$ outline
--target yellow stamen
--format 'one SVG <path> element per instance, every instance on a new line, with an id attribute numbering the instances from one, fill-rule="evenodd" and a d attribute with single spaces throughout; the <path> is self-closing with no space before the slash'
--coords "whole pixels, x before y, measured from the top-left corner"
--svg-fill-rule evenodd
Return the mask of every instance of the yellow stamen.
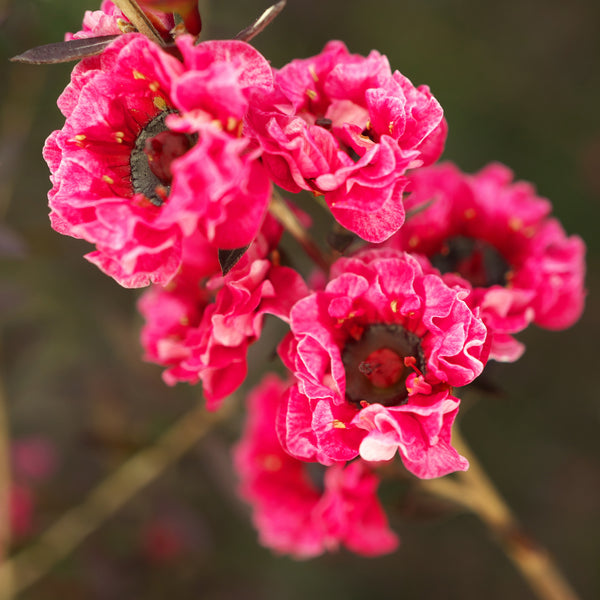
<path id="1" fill-rule="evenodd" d="M 153 103 L 156 108 L 162 111 L 164 111 L 167 109 L 167 105 L 165 99 L 160 96 L 155 96 L 153 99 Z"/>
<path id="2" fill-rule="evenodd" d="M 273 472 L 280 470 L 282 466 L 282 462 L 281 458 L 275 455 L 268 455 L 263 457 L 262 464 L 265 470 Z"/>
<path id="3" fill-rule="evenodd" d="M 523 226 L 523 224 L 522 220 L 516 217 L 512 217 L 509 221 L 509 228 L 514 231 L 516 232 L 520 230 Z"/>
<path id="4" fill-rule="evenodd" d="M 103 175 L 102 180 L 103 178 L 103 181 L 110 185 L 112 185 L 114 184 L 114 180 L 109 176 L 107 175 Z"/>
<path id="5" fill-rule="evenodd" d="M 234 117 L 230 116 L 229 118 L 228 116 L 226 127 L 227 131 L 232 132 L 237 128 L 238 122 Z"/>
<path id="6" fill-rule="evenodd" d="M 316 100 L 318 96 L 317 94 L 314 90 L 308 89 L 306 91 L 307 96 L 312 100 Z"/>

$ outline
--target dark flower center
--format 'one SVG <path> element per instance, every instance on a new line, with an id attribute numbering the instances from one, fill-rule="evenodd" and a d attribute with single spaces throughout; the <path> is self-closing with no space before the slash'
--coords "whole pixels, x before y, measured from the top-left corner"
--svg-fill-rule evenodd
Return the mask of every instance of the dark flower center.
<path id="1" fill-rule="evenodd" d="M 412 369 L 404 363 L 406 358 L 411 357 L 416 360 L 416 367 L 420 372 L 425 372 L 425 362 L 419 337 L 396 324 L 374 324 L 367 327 L 359 340 L 350 339 L 343 348 L 342 357 L 346 375 L 346 397 L 350 402 L 357 403 L 365 401 L 369 403 L 378 403 L 388 407 L 406 403 L 408 395 L 405 382 Z"/>
<path id="2" fill-rule="evenodd" d="M 194 136 L 169 130 L 165 124 L 166 116 L 175 111 L 164 111 L 150 121 L 140 133 L 130 156 L 131 177 L 134 193 L 143 194 L 153 205 L 160 206 L 167 200 L 169 194 L 173 177 L 171 169 L 171 165 L 174 160 L 184 155 L 195 144 Z"/>
<path id="3" fill-rule="evenodd" d="M 510 272 L 510 266 L 498 250 L 484 240 L 476 239 L 460 236 L 456 236 L 446 242 L 439 253 L 430 258 L 432 263 L 441 273 L 457 273 L 470 282 L 475 287 L 489 287 L 495 285 L 507 285 L 507 276 Z"/>

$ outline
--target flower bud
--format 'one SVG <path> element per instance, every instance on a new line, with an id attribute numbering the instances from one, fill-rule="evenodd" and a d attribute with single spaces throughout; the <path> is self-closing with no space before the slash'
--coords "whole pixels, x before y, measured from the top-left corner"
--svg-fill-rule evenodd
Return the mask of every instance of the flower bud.
<path id="1" fill-rule="evenodd" d="M 185 26 L 188 32 L 194 35 L 198 35 L 201 30 L 201 18 L 199 13 L 197 0 L 138 0 L 138 4 L 143 8 L 170 13 L 178 13 L 182 18 Z"/>

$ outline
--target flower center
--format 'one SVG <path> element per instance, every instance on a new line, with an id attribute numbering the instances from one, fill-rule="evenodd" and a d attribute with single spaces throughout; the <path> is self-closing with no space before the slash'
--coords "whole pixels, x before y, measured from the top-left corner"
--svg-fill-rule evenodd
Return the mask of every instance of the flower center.
<path id="1" fill-rule="evenodd" d="M 184 155 L 196 143 L 194 137 L 183 133 L 171 131 L 167 128 L 165 121 L 167 116 L 174 111 L 164 111 L 150 121 L 140 133 L 130 156 L 131 177 L 134 193 L 143 194 L 153 205 L 160 206 L 167 200 L 169 194 L 173 177 L 171 169 L 171 165 L 174 160 Z"/>
<path id="2" fill-rule="evenodd" d="M 396 324 L 373 324 L 366 328 L 359 340 L 350 339 L 343 348 L 342 357 L 346 375 L 346 395 L 348 402 L 359 403 L 365 401 L 369 403 L 377 403 L 387 406 L 396 406 L 406 402 L 408 395 L 405 382 L 411 370 L 405 363 L 405 359 L 409 357 L 416 359 L 416 366 L 421 372 L 425 372 L 425 362 L 419 337 Z"/>
<path id="3" fill-rule="evenodd" d="M 470 238 L 462 236 L 456 236 L 445 243 L 440 252 L 431 258 L 432 264 L 442 273 L 456 272 L 470 282 L 475 287 L 490 287 L 494 285 L 506 285 L 508 275 L 510 271 L 510 266 L 497 249 L 490 244 L 483 240 Z"/>

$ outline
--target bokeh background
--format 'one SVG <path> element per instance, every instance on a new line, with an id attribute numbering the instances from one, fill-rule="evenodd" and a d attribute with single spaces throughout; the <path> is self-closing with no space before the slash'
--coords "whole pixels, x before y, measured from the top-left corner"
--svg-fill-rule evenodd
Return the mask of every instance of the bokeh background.
<path id="1" fill-rule="evenodd" d="M 285 12 L 254 43 L 275 65 L 317 53 L 330 38 L 343 39 L 352 51 L 363 54 L 375 47 L 416 84 L 427 83 L 446 111 L 450 131 L 444 157 L 473 172 L 495 159 L 512 167 L 518 178 L 535 182 L 540 194 L 549 198 L 568 232 L 581 234 L 588 246 L 587 309 L 581 321 L 569 331 L 554 333 L 533 328 L 520 337 L 529 349 L 516 365 L 496 365 L 488 375 L 500 391 L 464 404 L 461 423 L 466 437 L 528 530 L 552 551 L 582 598 L 600 598 L 600 487 L 598 363 L 599 329 L 600 105 L 600 4 L 595 0 L 507 0 L 499 3 L 468 0 L 289 0 Z M 158 367 L 142 363 L 135 291 L 124 290 L 81 258 L 89 246 L 51 231 L 47 217 L 48 170 L 40 155 L 45 137 L 63 122 L 54 102 L 69 78 L 70 65 L 26 66 L 9 63 L 8 58 L 30 47 L 62 39 L 65 31 L 77 31 L 84 10 L 98 8 L 93 0 L 0 0 L 0 369 L 13 440 L 42 439 L 54 446 L 57 464 L 53 476 L 32 486 L 35 508 L 31 532 L 15 541 L 15 550 L 24 547 L 132 453 L 149 442 L 200 399 L 200 387 L 165 387 Z M 239 432 L 239 417 L 207 438 L 89 538 L 73 555 L 21 596 L 26 600 L 147 598 L 249 599 L 360 598 L 527 600 L 533 595 L 480 523 L 469 514 L 423 514 L 411 502 L 383 490 L 393 526 L 403 539 L 401 549 L 386 558 L 365 559 L 343 552 L 303 562 L 278 557 L 258 545 L 245 506 L 236 499 L 228 448 Z M 204 38 L 229 38 L 251 22 L 269 3 L 262 0 L 212 0 L 206 4 Z M 251 354 L 254 373 L 267 361 L 276 342 L 274 328 L 270 340 Z"/>

